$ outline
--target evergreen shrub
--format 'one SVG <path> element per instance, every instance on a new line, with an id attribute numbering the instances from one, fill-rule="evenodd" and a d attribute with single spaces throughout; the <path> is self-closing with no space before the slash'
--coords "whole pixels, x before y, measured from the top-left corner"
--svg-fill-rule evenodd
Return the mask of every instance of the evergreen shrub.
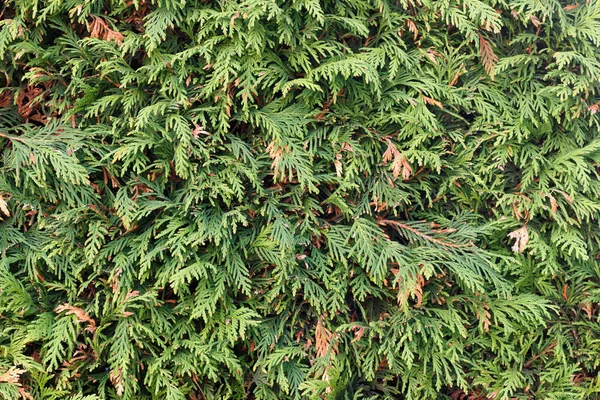
<path id="1" fill-rule="evenodd" d="M 600 228 L 597 217 L 600 210 L 600 0 L 4 0 L 0 18 L 0 398 L 21 399 L 182 399 L 596 399 L 600 397 Z"/>

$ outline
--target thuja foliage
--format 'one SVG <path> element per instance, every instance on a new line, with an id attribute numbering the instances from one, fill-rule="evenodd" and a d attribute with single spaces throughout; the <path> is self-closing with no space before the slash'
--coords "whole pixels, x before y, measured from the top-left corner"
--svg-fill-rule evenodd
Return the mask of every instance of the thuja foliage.
<path id="1" fill-rule="evenodd" d="M 600 0 L 130 0 L 6 0 L 0 14 L 0 397 L 4 399 L 421 399 L 593 399 L 600 394 L 600 229 L 596 215 L 600 212 Z"/>

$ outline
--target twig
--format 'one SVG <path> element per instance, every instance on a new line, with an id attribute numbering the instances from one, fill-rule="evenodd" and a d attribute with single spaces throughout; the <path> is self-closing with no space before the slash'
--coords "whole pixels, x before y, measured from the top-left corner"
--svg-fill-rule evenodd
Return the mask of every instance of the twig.
<path id="1" fill-rule="evenodd" d="M 421 232 L 414 228 L 402 223 L 398 221 L 383 219 L 378 221 L 378 225 L 392 225 L 408 230 L 417 235 L 427 240 L 445 247 L 458 248 L 464 248 L 469 247 L 472 245 L 462 244 L 457 244 L 445 242 L 440 240 Z"/>
<path id="2" fill-rule="evenodd" d="M 1 132 L 0 133 L 0 137 L 3 137 L 8 139 L 12 141 L 18 141 L 26 144 L 26 142 L 25 140 L 18 137 L 10 136 Z"/>

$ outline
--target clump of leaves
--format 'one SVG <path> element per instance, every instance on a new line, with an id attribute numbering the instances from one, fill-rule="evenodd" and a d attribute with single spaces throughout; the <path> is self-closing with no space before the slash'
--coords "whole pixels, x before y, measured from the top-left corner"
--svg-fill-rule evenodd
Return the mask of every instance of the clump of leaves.
<path id="1" fill-rule="evenodd" d="M 6 1 L 0 14 L 0 398 L 9 399 L 364 399 L 598 399 L 600 358 L 599 177 L 600 2 L 460 0 L 338 1 L 299 0 L 82 2 L 73 0 Z"/>

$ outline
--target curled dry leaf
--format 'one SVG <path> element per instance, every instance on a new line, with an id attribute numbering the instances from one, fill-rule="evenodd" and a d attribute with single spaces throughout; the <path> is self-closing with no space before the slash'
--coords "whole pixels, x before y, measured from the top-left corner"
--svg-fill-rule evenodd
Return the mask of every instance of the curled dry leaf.
<path id="1" fill-rule="evenodd" d="M 349 143 L 345 142 L 343 143 L 342 144 L 340 152 L 341 151 L 346 151 L 353 152 L 354 150 L 352 146 Z"/>
<path id="2" fill-rule="evenodd" d="M 558 208 L 558 204 L 555 198 L 550 194 L 548 194 L 549 199 L 550 201 L 552 213 L 556 214 Z"/>
<path id="3" fill-rule="evenodd" d="M 271 141 L 273 142 L 270 142 L 266 149 L 267 152 L 273 161 L 270 168 L 275 169 L 279 163 L 281 156 L 283 152 L 281 148 L 277 146 L 275 141 Z"/>
<path id="4" fill-rule="evenodd" d="M 118 45 L 122 44 L 124 37 L 121 33 L 113 30 L 108 26 L 107 22 L 103 19 L 99 17 L 92 16 L 92 21 L 89 25 L 89 30 L 91 38 L 98 38 L 107 41 L 115 41 Z"/>
<path id="5" fill-rule="evenodd" d="M 423 95 L 423 99 L 425 103 L 430 105 L 434 105 L 440 108 L 441 109 L 443 109 L 443 105 L 441 102 L 429 97 Z"/>
<path id="6" fill-rule="evenodd" d="M 130 299 L 131 298 L 138 297 L 140 294 L 141 293 L 137 290 L 133 290 L 135 291 L 129 291 L 126 295 L 126 301 Z"/>
<path id="7" fill-rule="evenodd" d="M 589 319 L 591 320 L 593 316 L 593 306 L 591 302 L 585 302 L 583 303 L 582 304 L 582 310 L 585 311 Z"/>
<path id="8" fill-rule="evenodd" d="M 333 162 L 335 168 L 337 177 L 340 178 L 342 177 L 343 169 L 341 162 L 338 160 L 337 160 Z"/>
<path id="9" fill-rule="evenodd" d="M 209 135 L 211 134 L 203 129 L 205 128 L 201 126 L 196 124 L 194 128 L 191 132 L 194 139 L 198 140 L 200 135 L 201 134 L 205 135 Z"/>
<path id="10" fill-rule="evenodd" d="M 354 337 L 351 342 L 354 343 L 360 340 L 364 334 L 365 332 L 365 328 L 361 326 L 355 326 L 352 328 L 354 331 Z"/>
<path id="11" fill-rule="evenodd" d="M 24 399 L 29 400 L 35 400 L 31 395 L 31 394 L 27 392 L 24 388 L 20 387 L 17 389 L 18 391 Z"/>
<path id="12" fill-rule="evenodd" d="M 491 315 L 489 311 L 489 307 L 488 306 L 484 304 L 482 309 L 477 313 L 478 318 L 483 326 L 485 332 L 489 332 L 489 330 L 491 326 Z"/>
<path id="13" fill-rule="evenodd" d="M 68 11 L 70 12 L 68 13 L 71 18 L 73 18 L 76 13 L 78 17 L 79 15 L 80 17 L 83 8 L 83 4 L 79 4 Z"/>
<path id="14" fill-rule="evenodd" d="M 515 239 L 515 242 L 512 247 L 513 252 L 518 253 L 522 253 L 529 240 L 528 230 L 525 224 L 522 227 L 508 234 L 508 238 Z"/>
<path id="15" fill-rule="evenodd" d="M 409 30 L 409 31 L 413 33 L 413 41 L 416 41 L 419 33 L 418 29 L 413 21 L 409 19 L 407 22 Z"/>
<path id="16" fill-rule="evenodd" d="M 423 290 L 423 286 L 425 285 L 425 281 L 423 275 L 419 274 L 417 277 L 417 281 L 414 290 L 414 296 L 416 297 L 417 301 L 415 307 L 420 308 L 422 304 Z"/>
<path id="17" fill-rule="evenodd" d="M 451 87 L 455 85 L 460 77 L 464 72 L 464 64 L 461 64 L 461 69 L 456 72 L 453 78 L 449 84 Z"/>
<path id="18" fill-rule="evenodd" d="M 495 54 L 491 45 L 480 33 L 479 37 L 481 61 L 483 66 L 485 70 L 488 75 L 493 76 L 493 71 L 498 59 L 497 55 Z"/>
<path id="19" fill-rule="evenodd" d="M 427 49 L 425 53 L 426 55 L 433 64 L 437 65 L 438 63 L 436 57 L 442 57 L 442 55 L 433 48 L 431 47 Z"/>
<path id="20" fill-rule="evenodd" d="M 412 169 L 408 161 L 405 156 L 401 154 L 393 143 L 388 138 L 388 147 L 383 155 L 383 162 L 387 163 L 392 160 L 392 172 L 395 178 L 402 174 L 403 180 L 408 180 L 412 174 Z"/>
<path id="21" fill-rule="evenodd" d="M 576 4 L 571 4 L 564 7 L 563 6 L 563 10 L 567 12 L 572 10 L 578 7 L 579 7 L 579 3 L 574 3 Z"/>
<path id="22" fill-rule="evenodd" d="M 237 12 L 231 17 L 230 22 L 230 26 L 233 27 L 234 27 L 235 23 L 235 20 L 240 17 L 240 12 Z"/>
<path id="23" fill-rule="evenodd" d="M 341 153 L 337 153 L 335 158 L 334 165 L 336 172 L 336 176 L 337 174 L 338 178 L 341 178 L 343 170 L 341 161 L 340 161 L 342 158 L 343 157 Z"/>
<path id="24" fill-rule="evenodd" d="M 111 370 L 109 377 L 109 378 L 111 382 L 115 388 L 118 396 L 122 396 L 124 392 L 124 386 L 122 374 L 122 370 L 119 366 L 116 370 Z"/>
<path id="25" fill-rule="evenodd" d="M 573 204 L 573 199 L 566 193 L 561 191 L 561 193 L 565 199 L 570 203 L 568 204 Z"/>
<path id="26" fill-rule="evenodd" d="M 5 372 L 1 374 L 0 375 L 0 383 L 8 383 L 15 384 L 19 386 L 20 386 L 20 381 L 19 383 L 20 377 L 21 375 L 26 372 L 26 370 L 17 368 L 18 367 L 12 367 Z"/>
<path id="27" fill-rule="evenodd" d="M 18 90 L 16 101 L 17 111 L 23 119 L 39 122 L 43 124 L 47 123 L 47 118 L 42 108 L 48 95 L 47 88 L 29 85 L 28 85 Z"/>
<path id="28" fill-rule="evenodd" d="M 403 289 L 403 285 L 401 283 L 401 278 L 397 278 L 398 286 L 398 291 L 397 300 L 398 306 L 402 307 L 408 299 L 410 294 L 407 290 Z M 392 268 L 391 271 L 396 278 L 399 272 L 399 269 L 395 268 Z"/>
<path id="29" fill-rule="evenodd" d="M 7 91 L 3 91 L 5 92 L 0 93 L 0 108 L 4 108 L 9 107 L 13 100 L 13 97 L 11 93 Z"/>
<path id="30" fill-rule="evenodd" d="M 324 326 L 323 322 L 323 318 L 320 318 L 317 323 L 315 330 L 315 344 L 317 352 L 317 357 L 322 357 L 326 355 L 331 346 L 331 350 L 334 355 L 338 355 L 338 349 L 336 344 L 332 342 L 335 335 L 328 329 Z"/>
<path id="31" fill-rule="evenodd" d="M 8 208 L 8 205 L 6 201 L 2 195 L 0 195 L 0 210 L 2 213 L 3 214 L 9 217 L 11 216 L 10 212 Z"/>
<path id="32" fill-rule="evenodd" d="M 64 312 L 68 315 L 75 315 L 78 322 L 84 322 L 89 323 L 85 330 L 91 333 L 95 332 L 96 328 L 96 324 L 95 320 L 90 317 L 84 310 L 78 307 L 72 306 L 66 303 L 56 307 L 55 312 L 59 313 Z"/>

